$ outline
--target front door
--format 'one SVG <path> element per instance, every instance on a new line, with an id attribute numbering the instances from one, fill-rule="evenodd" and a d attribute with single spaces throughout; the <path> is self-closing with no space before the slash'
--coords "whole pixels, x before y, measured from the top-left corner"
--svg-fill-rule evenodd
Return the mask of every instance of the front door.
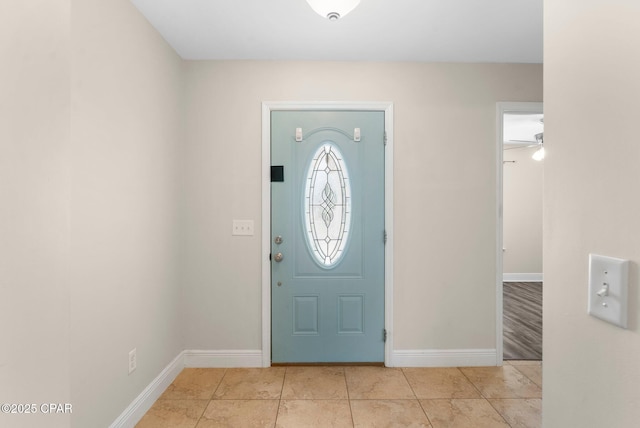
<path id="1" fill-rule="evenodd" d="M 272 111 L 271 116 L 271 158 L 272 172 L 271 195 L 271 239 L 272 363 L 317 362 L 384 362 L 384 111 Z"/>

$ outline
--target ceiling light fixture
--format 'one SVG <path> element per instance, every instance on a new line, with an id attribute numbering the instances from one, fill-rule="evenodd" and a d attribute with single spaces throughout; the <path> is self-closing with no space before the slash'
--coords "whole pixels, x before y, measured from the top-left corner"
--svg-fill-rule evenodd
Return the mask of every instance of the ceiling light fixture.
<path id="1" fill-rule="evenodd" d="M 345 16 L 350 12 L 357 7 L 361 0 L 306 0 L 312 9 L 321 16 L 326 18 L 331 21 L 335 21 Z"/>

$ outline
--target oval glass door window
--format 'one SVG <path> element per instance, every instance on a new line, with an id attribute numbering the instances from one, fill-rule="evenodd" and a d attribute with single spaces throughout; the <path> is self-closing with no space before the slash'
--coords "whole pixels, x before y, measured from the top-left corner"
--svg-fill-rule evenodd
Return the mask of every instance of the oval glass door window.
<path id="1" fill-rule="evenodd" d="M 330 142 L 325 142 L 315 153 L 309 166 L 306 176 L 304 203 L 304 218 L 308 245 L 317 263 L 324 268 L 332 268 L 340 261 L 344 253 L 349 234 L 351 217 L 351 189 L 348 172 L 341 152 L 336 145 Z"/>

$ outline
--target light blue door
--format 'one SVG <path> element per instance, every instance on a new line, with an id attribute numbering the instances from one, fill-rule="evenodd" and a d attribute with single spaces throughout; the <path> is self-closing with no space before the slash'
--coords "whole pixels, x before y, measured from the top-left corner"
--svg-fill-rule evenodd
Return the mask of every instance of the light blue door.
<path id="1" fill-rule="evenodd" d="M 311 362 L 384 362 L 384 112 L 328 111 L 273 111 L 271 117 L 271 159 L 272 171 L 271 198 L 272 361 L 276 363 Z"/>

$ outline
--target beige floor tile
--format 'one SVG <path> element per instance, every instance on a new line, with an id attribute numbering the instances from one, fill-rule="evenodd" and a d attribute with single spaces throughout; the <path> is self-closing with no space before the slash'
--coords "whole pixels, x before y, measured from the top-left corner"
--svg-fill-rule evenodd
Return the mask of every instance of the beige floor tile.
<path id="1" fill-rule="evenodd" d="M 142 428 L 274 427 L 411 427 L 462 427 L 477 428 L 488 427 L 539 428 L 541 424 L 541 407 L 542 363 L 534 361 L 509 361 L 502 367 L 462 368 L 407 368 L 403 369 L 375 367 L 277 367 L 262 369 L 185 369 L 135 427 Z"/>
<path id="2" fill-rule="evenodd" d="M 351 409 L 355 428 L 426 428 L 431 426 L 422 408 L 417 400 L 351 400 Z"/>
<path id="3" fill-rule="evenodd" d="M 279 399 L 281 395 L 285 371 L 284 367 L 272 367 L 270 368 L 256 368 L 234 369 L 227 369 L 225 375 L 220 384 L 213 397 L 215 399 L 234 399 L 238 400 L 257 399 Z"/>
<path id="4" fill-rule="evenodd" d="M 460 369 L 481 393 L 484 398 L 541 398 L 541 388 L 520 372 L 514 366 L 506 365 L 501 367 L 484 367 L 462 368 Z"/>
<path id="5" fill-rule="evenodd" d="M 279 400 L 212 400 L 207 407 L 201 419 L 196 428 L 221 428 L 225 427 L 232 428 L 273 428 L 275 425 L 279 404 Z"/>
<path id="6" fill-rule="evenodd" d="M 484 399 L 453 399 L 451 400 L 420 400 L 420 401 L 431 423 L 433 428 L 509 428 L 509 426 L 493 407 Z"/>
<path id="7" fill-rule="evenodd" d="M 540 428 L 542 425 L 542 399 L 492 399 L 489 400 L 492 405 L 506 420 L 510 424 L 512 428 Z"/>
<path id="8" fill-rule="evenodd" d="M 344 368 L 340 367 L 287 367 L 282 394 L 282 399 L 347 399 L 348 397 L 344 372 Z"/>
<path id="9" fill-rule="evenodd" d="M 278 412 L 276 427 L 280 428 L 331 427 L 339 428 L 344 427 L 353 427 L 352 417 L 348 400 L 282 400 Z"/>
<path id="10" fill-rule="evenodd" d="M 519 371 L 527 377 L 537 385 L 542 387 L 542 367 L 533 365 L 523 365 L 521 366 L 515 366 L 518 371 Z"/>
<path id="11" fill-rule="evenodd" d="M 144 416 L 136 426 L 136 428 L 194 428 L 206 408 L 208 400 L 158 400 Z"/>
<path id="12" fill-rule="evenodd" d="M 160 398 L 163 399 L 210 399 L 218 386 L 225 373 L 225 369 L 221 369 L 185 368 L 176 378 L 170 386 L 168 387 Z"/>
<path id="13" fill-rule="evenodd" d="M 409 383 L 418 399 L 470 398 L 479 398 L 481 397 L 478 391 L 473 385 L 463 374 L 458 368 L 405 368 L 403 371 Z"/>
<path id="14" fill-rule="evenodd" d="M 351 399 L 416 399 L 401 369 L 377 367 L 345 367 L 345 373 L 349 397 Z"/>

